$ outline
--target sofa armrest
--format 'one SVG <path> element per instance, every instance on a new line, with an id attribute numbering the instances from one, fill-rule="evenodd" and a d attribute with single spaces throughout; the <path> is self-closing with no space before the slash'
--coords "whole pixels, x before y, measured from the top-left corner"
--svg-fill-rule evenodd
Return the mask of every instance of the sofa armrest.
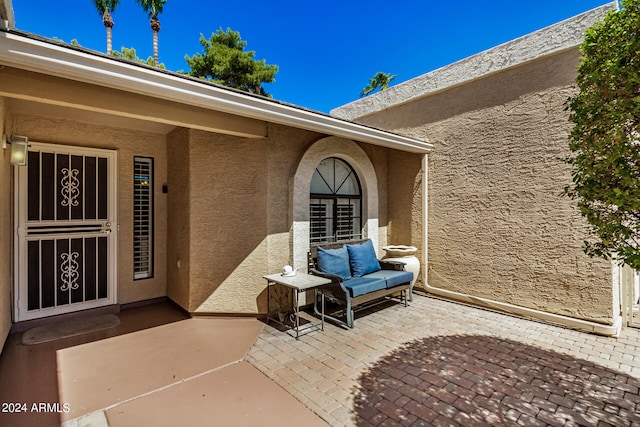
<path id="1" fill-rule="evenodd" d="M 327 279 L 332 280 L 332 282 L 340 283 L 342 282 L 342 278 L 340 276 L 332 274 L 322 272 L 314 268 L 310 268 L 309 271 L 310 274 L 326 278 Z"/>
<path id="2" fill-rule="evenodd" d="M 389 270 L 404 271 L 405 263 L 398 261 L 383 260 L 379 260 L 380 265 L 382 270 Z"/>

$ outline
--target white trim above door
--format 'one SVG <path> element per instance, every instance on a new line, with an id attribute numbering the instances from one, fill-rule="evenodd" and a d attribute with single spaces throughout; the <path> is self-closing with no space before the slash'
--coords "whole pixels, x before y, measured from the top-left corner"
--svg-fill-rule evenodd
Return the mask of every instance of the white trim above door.
<path id="1" fill-rule="evenodd" d="M 14 317 L 17 322 L 115 304 L 117 300 L 117 151 L 30 142 L 27 166 L 15 168 L 15 240 Z"/>

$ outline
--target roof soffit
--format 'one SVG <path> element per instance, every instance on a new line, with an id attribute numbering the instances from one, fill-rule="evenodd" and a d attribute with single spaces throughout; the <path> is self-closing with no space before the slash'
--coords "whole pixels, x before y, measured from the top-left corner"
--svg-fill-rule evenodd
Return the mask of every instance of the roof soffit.
<path id="1" fill-rule="evenodd" d="M 159 124 L 168 125 L 170 129 L 176 126 L 250 138 L 263 138 L 267 136 L 267 122 L 164 100 L 160 102 L 155 98 L 109 88 L 36 73 L 5 66 L 0 69 L 0 95 L 5 97 L 102 114 Z"/>
<path id="2" fill-rule="evenodd" d="M 209 84 L 196 79 L 157 70 L 153 68 L 116 60 L 107 56 L 81 49 L 76 49 L 31 37 L 21 33 L 0 31 L 0 64 L 22 69 L 161 99 L 250 118 L 308 130 L 409 152 L 426 153 L 434 147 L 430 143 L 362 125 L 313 111 Z"/>

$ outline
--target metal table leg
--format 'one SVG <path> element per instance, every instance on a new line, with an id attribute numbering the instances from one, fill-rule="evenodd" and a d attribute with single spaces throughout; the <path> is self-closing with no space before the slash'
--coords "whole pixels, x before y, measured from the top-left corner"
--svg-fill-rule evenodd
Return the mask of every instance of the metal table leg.
<path id="1" fill-rule="evenodd" d="M 289 334 L 297 339 L 308 331 L 320 329 L 324 331 L 324 327 L 326 312 L 326 300 L 327 296 L 322 292 L 320 292 L 322 297 L 321 306 L 321 311 L 317 310 L 317 301 L 318 287 L 324 284 L 324 282 L 314 286 L 305 286 L 304 281 L 302 286 L 298 286 L 295 282 L 291 283 L 286 281 L 283 283 L 277 280 L 271 280 L 271 277 L 264 276 L 267 280 L 267 323 L 272 320 L 286 329 Z M 294 317 L 289 316 L 283 321 L 278 317 L 271 317 L 271 286 L 278 285 L 291 290 L 290 298 L 296 300 L 291 302 L 294 313 Z M 301 320 L 300 293 L 309 291 L 313 290 L 315 294 L 314 310 L 316 315 L 321 314 L 321 322 L 306 321 L 305 318 Z M 295 329 L 295 334 L 291 333 L 290 329 Z M 282 307 L 279 303 L 278 310 Z M 301 322 L 307 322 L 302 325 Z"/>
<path id="2" fill-rule="evenodd" d="M 321 292 L 322 303 L 321 312 L 321 330 L 325 331 L 324 330 L 325 304 L 325 296 L 324 292 Z"/>
<path id="3" fill-rule="evenodd" d="M 300 326 L 299 321 L 299 310 L 300 312 L 299 305 L 299 290 L 296 289 L 292 294 L 295 294 L 295 319 L 296 325 L 295 323 L 296 335 L 296 339 L 300 338 L 299 337 Z"/>
<path id="4" fill-rule="evenodd" d="M 270 317 L 270 292 L 271 282 L 269 281 L 267 281 L 267 324 L 268 324 Z"/>

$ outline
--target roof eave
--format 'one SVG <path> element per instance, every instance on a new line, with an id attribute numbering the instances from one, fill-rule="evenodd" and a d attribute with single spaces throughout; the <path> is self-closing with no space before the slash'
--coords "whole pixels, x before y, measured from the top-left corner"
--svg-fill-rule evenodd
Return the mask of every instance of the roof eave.
<path id="1" fill-rule="evenodd" d="M 161 72 L 153 68 L 116 60 L 104 55 L 32 38 L 18 33 L 0 31 L 0 64 L 139 94 L 284 125 L 409 152 L 424 153 L 431 151 L 432 144 L 412 138 L 406 137 L 291 105 L 206 83 L 199 80 L 168 72 Z"/>

